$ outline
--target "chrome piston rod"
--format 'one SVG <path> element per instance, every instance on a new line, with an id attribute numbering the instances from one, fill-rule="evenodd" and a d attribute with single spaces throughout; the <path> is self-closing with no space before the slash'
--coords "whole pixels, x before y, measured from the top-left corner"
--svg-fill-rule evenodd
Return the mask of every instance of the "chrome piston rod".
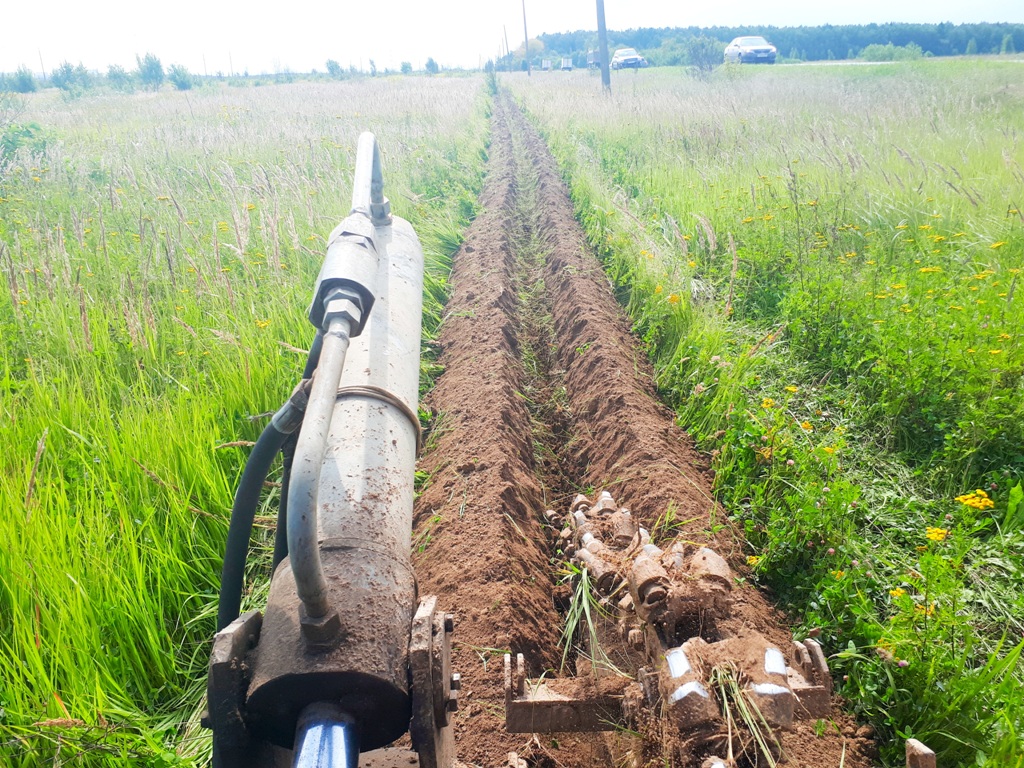
<path id="1" fill-rule="evenodd" d="M 355 720 L 335 705 L 325 702 L 318 702 L 305 708 L 300 716 L 296 733 L 293 768 L 356 768 L 358 764 L 359 748 Z"/>

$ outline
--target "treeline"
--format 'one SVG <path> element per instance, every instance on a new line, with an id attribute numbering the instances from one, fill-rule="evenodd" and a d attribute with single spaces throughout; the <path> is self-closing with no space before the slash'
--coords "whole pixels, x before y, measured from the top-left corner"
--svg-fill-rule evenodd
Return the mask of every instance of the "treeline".
<path id="1" fill-rule="evenodd" d="M 222 71 L 209 75 L 197 75 L 178 63 L 165 68 L 160 59 L 151 52 L 142 57 L 136 56 L 137 68 L 130 71 L 119 65 L 110 65 L 105 73 L 89 70 L 82 64 L 74 65 L 66 61 L 41 78 L 24 66 L 12 73 L 0 73 L 0 94 L 9 93 L 27 94 L 51 86 L 60 89 L 65 97 L 74 98 L 96 87 L 103 87 L 127 93 L 140 89 L 154 91 L 169 83 L 177 90 L 186 90 L 213 81 L 225 81 L 230 85 L 248 86 L 269 83 L 289 83 L 297 80 L 317 80 L 327 78 L 338 80 L 364 76 L 366 72 L 351 65 L 347 69 L 334 59 L 327 59 L 325 74 L 314 69 L 311 73 L 279 72 L 272 75 L 263 74 L 251 78 L 248 71 L 227 76 Z M 415 71 L 412 62 L 402 62 L 399 71 L 386 69 L 378 71 L 374 59 L 369 59 L 369 75 L 411 74 Z M 431 57 L 426 60 L 423 71 L 428 75 L 440 74 L 441 66 Z"/>
<path id="2" fill-rule="evenodd" d="M 79 95 L 99 85 L 104 85 L 121 92 L 131 92 L 139 88 L 147 90 L 157 90 L 166 82 L 170 82 L 177 90 L 189 90 L 198 79 L 183 66 L 175 64 L 166 69 L 159 58 L 148 52 L 144 57 L 136 56 L 137 68 L 130 71 L 119 65 L 110 65 L 105 75 L 88 70 L 83 64 L 73 65 L 65 60 L 46 77 L 39 79 L 24 65 L 12 74 L 0 73 L 0 92 L 31 93 L 42 87 L 53 86 L 70 96 Z"/>
<path id="3" fill-rule="evenodd" d="M 856 58 L 864 48 L 874 45 L 919 46 L 925 55 L 948 56 L 967 54 L 1015 53 L 1024 50 L 1024 24 L 998 23 L 955 24 L 950 23 L 928 24 L 888 23 L 859 25 L 781 27 L 769 26 L 727 27 L 645 28 L 609 32 L 610 48 L 629 47 L 637 48 L 656 64 L 675 64 L 674 54 L 683 50 L 688 39 L 703 36 L 714 38 L 725 43 L 741 35 L 763 35 L 777 47 L 781 55 L 792 59 L 813 60 Z M 583 30 L 566 33 L 544 34 L 537 37 L 548 53 L 575 57 L 597 46 L 597 32 Z"/>

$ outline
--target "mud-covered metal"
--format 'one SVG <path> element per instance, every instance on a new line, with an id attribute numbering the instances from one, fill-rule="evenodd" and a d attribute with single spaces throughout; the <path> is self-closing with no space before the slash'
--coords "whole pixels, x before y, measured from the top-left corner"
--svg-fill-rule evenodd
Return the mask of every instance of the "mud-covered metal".
<path id="1" fill-rule="evenodd" d="M 424 254 L 409 222 L 391 216 L 382 189 L 379 152 L 371 134 L 360 138 L 352 212 L 333 233 L 314 296 L 311 320 L 326 332 L 291 471 L 288 513 L 289 556 L 276 567 L 257 639 L 242 651 L 237 633 L 217 637 L 214 648 L 231 650 L 231 676 L 220 660 L 211 679 L 211 701 L 219 702 L 218 715 L 209 717 L 219 744 L 240 743 L 229 761 L 215 761 L 215 768 L 274 765 L 291 755 L 297 737 L 309 745 L 310 756 L 337 736 L 351 749 L 355 742 L 378 761 L 407 761 L 408 750 L 382 749 L 410 730 L 421 767 L 450 768 L 454 759 L 449 722 L 458 701 L 459 678 L 450 669 L 451 618 L 436 610 L 436 597 L 419 600 L 410 557 L 415 465 L 419 436 L 417 418 Z M 310 725 L 303 717 L 326 709 L 337 715 Z"/>
<path id="2" fill-rule="evenodd" d="M 720 721 L 722 709 L 713 681 L 715 668 L 731 670 L 749 701 L 757 705 L 768 725 L 788 729 L 795 719 L 826 717 L 831 707 L 831 679 L 820 646 L 811 639 L 780 650 L 751 628 L 726 634 L 723 627 L 731 613 L 736 576 L 728 564 L 715 550 L 676 539 L 663 548 L 651 543 L 650 534 L 637 523 L 628 509 L 620 508 L 606 491 L 593 502 L 581 494 L 574 500 L 556 541 L 576 568 L 586 570 L 595 595 L 618 628 L 621 646 L 642 652 L 645 661 L 636 671 L 637 682 L 624 685 L 613 696 L 598 689 L 586 696 L 558 694 L 556 681 L 526 681 L 521 659 L 513 665 L 511 655 L 506 657 L 506 720 L 509 731 L 571 731 L 608 730 L 624 722 L 637 721 L 640 707 L 660 708 L 681 728 L 686 732 Z M 550 512 L 545 516 L 550 524 L 558 524 L 560 515 Z M 590 648 L 592 659 L 600 649 Z"/>

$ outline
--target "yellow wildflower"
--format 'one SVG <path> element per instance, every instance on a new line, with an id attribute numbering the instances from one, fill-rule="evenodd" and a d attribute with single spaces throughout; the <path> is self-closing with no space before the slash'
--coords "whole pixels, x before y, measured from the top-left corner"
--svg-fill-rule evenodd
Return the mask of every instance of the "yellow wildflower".
<path id="1" fill-rule="evenodd" d="M 895 598 L 899 598 L 906 595 L 906 590 L 898 586 L 897 588 L 890 590 L 889 594 Z"/>
<path id="2" fill-rule="evenodd" d="M 801 429 L 807 432 L 813 432 L 814 428 L 812 424 L 808 421 L 803 421 L 800 425 Z"/>
<path id="3" fill-rule="evenodd" d="M 948 536 L 948 530 L 941 528 L 928 526 L 926 529 L 926 536 L 930 541 L 941 542 Z"/>
<path id="4" fill-rule="evenodd" d="M 761 407 L 765 409 L 770 409 L 774 407 L 775 403 L 773 399 L 767 397 L 762 400 Z"/>
<path id="5" fill-rule="evenodd" d="M 654 292 L 656 295 L 660 295 L 663 291 L 664 290 L 662 285 L 658 284 L 655 288 Z"/>
<path id="6" fill-rule="evenodd" d="M 798 392 L 799 387 L 791 385 L 784 388 L 787 392 L 794 393 Z"/>
<path id="7" fill-rule="evenodd" d="M 985 491 L 980 488 L 975 491 L 956 497 L 956 501 L 975 509 L 982 510 L 988 509 L 994 507 L 994 503 Z"/>
<path id="8" fill-rule="evenodd" d="M 747 563 L 752 567 L 756 567 L 760 563 L 761 559 L 759 556 L 752 556 L 747 556 Z"/>
<path id="9" fill-rule="evenodd" d="M 1005 241 L 997 241 L 989 246 L 991 250 L 992 249 L 998 249 L 1006 245 L 1008 243 Z"/>

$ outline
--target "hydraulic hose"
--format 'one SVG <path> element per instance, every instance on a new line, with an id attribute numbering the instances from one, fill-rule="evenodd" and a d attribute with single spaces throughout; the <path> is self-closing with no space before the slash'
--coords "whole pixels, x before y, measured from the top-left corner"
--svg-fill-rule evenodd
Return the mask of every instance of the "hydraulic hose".
<path id="1" fill-rule="evenodd" d="M 305 379 L 295 389 L 289 399 L 275 414 L 256 442 L 246 464 L 233 504 L 222 572 L 218 610 L 217 631 L 222 630 L 239 616 L 245 569 L 251 532 L 263 485 L 275 457 L 302 422 L 308 397 Z"/>
<path id="2" fill-rule="evenodd" d="M 288 552 L 295 580 L 297 593 L 310 617 L 319 618 L 328 614 L 327 585 L 322 566 L 318 544 L 318 494 L 321 471 L 340 381 L 349 344 L 352 324 L 347 316 L 334 316 L 329 321 L 302 426 L 298 439 L 288 492 L 287 509 Z"/>
<path id="3" fill-rule="evenodd" d="M 274 459 L 290 434 L 281 432 L 273 422 L 264 429 L 253 448 L 245 467 L 233 504 L 222 571 L 217 623 L 217 631 L 221 630 L 237 618 L 239 614 L 249 542 L 255 515 L 263 485 Z"/>
<path id="4" fill-rule="evenodd" d="M 290 477 L 295 451 L 297 439 L 294 434 L 283 445 L 281 449 L 283 464 L 278 514 L 275 532 L 275 541 L 271 573 L 275 572 L 277 567 L 288 555 L 287 528 L 287 501 L 290 483 Z M 315 335 L 307 357 L 302 376 L 303 380 L 307 380 L 311 378 L 318 364 L 323 342 L 323 331 L 318 331 Z"/>
<path id="5" fill-rule="evenodd" d="M 288 555 L 287 532 L 287 500 L 290 484 L 290 475 L 295 452 L 296 440 L 293 435 L 284 443 L 281 450 L 283 467 L 277 520 L 271 574 L 275 572 L 278 566 Z"/>

